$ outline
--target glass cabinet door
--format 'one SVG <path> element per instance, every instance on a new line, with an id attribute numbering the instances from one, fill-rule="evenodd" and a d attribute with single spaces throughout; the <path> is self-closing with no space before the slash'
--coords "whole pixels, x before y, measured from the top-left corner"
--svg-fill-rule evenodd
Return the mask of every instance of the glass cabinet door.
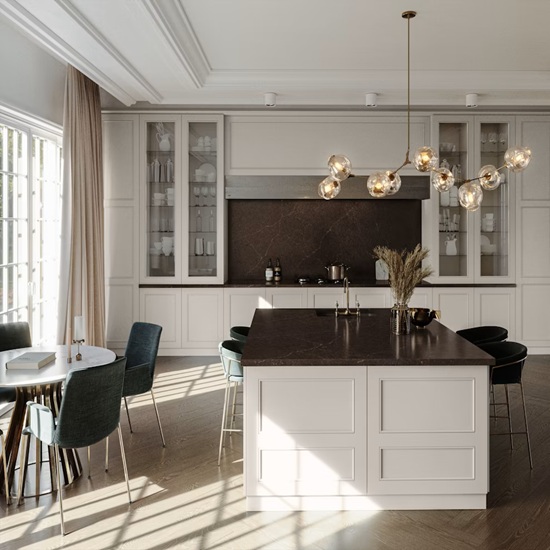
<path id="1" fill-rule="evenodd" d="M 177 174 L 179 170 L 178 162 L 177 147 L 181 147 L 179 140 L 179 125 L 175 119 L 169 120 L 151 120 L 149 116 L 145 123 L 146 156 L 145 177 L 146 233 L 145 278 L 165 281 L 169 278 L 173 279 L 177 276 L 179 256 L 179 240 L 177 234 L 177 202 L 179 195 Z"/>
<path id="2" fill-rule="evenodd" d="M 221 115 L 205 116 L 196 115 L 196 117 L 186 116 L 188 132 L 188 173 L 187 212 L 188 246 L 187 261 L 184 267 L 184 279 L 191 283 L 216 283 L 223 282 L 223 256 L 224 252 L 223 239 L 223 164 L 222 119 Z"/>
<path id="3" fill-rule="evenodd" d="M 510 273 L 510 226 L 509 173 L 507 169 L 501 169 L 501 182 L 498 188 L 493 191 L 484 190 L 482 203 L 479 212 L 479 223 L 477 231 L 479 235 L 479 247 L 478 251 L 479 265 L 478 273 L 480 277 L 508 277 Z M 509 123 L 493 122 L 480 122 L 479 127 L 479 144 L 480 166 L 492 165 L 498 168 L 504 165 L 504 153 L 509 146 L 510 134 L 510 127 Z"/>
<path id="4" fill-rule="evenodd" d="M 471 241 L 469 220 L 467 211 L 461 207 L 458 201 L 458 188 L 455 184 L 449 191 L 433 194 L 438 203 L 438 273 L 440 277 L 466 278 L 471 275 L 472 268 L 470 258 Z M 462 179 L 469 169 L 469 122 L 443 122 L 439 124 L 439 151 L 440 167 L 449 169 L 454 175 L 456 180 Z"/>

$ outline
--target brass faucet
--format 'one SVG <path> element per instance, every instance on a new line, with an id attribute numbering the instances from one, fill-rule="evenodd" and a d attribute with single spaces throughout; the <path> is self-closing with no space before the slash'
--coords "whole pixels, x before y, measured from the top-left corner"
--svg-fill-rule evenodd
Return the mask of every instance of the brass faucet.
<path id="1" fill-rule="evenodd" d="M 340 310 L 338 302 L 336 302 L 335 316 L 343 315 L 347 316 L 351 315 L 360 316 L 360 305 L 358 301 L 356 301 L 356 307 L 355 311 L 349 309 L 349 281 L 347 275 L 343 280 L 344 293 L 346 298 L 346 306 L 345 310 Z"/>

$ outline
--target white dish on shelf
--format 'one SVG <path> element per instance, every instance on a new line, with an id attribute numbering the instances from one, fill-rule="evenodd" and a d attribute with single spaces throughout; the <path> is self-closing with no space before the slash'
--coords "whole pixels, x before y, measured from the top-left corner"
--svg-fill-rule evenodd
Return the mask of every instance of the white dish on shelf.
<path id="1" fill-rule="evenodd" d="M 491 244 L 490 239 L 485 235 L 481 235 L 480 238 L 480 245 L 483 249 L 484 246 L 490 246 Z"/>
<path id="2" fill-rule="evenodd" d="M 200 169 L 204 175 L 204 181 L 211 182 L 215 182 L 216 180 L 216 169 L 212 164 L 208 163 L 204 163 L 199 167 L 199 171 Z"/>

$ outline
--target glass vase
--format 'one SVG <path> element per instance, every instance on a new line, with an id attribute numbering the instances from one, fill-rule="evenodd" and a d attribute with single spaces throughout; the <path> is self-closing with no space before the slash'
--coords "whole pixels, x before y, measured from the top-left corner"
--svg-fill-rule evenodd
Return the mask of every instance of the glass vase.
<path id="1" fill-rule="evenodd" d="M 407 304 L 395 303 L 391 310 L 390 322 L 391 326 L 391 330 L 393 334 L 401 335 L 404 334 L 409 334 L 411 329 L 410 317 L 409 308 Z"/>

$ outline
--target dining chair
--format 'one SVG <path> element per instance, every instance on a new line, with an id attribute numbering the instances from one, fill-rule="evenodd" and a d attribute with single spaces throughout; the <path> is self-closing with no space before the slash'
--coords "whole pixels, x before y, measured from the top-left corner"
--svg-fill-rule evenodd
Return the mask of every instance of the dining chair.
<path id="1" fill-rule="evenodd" d="M 162 330 L 161 326 L 152 323 L 136 322 L 131 329 L 125 353 L 127 359 L 123 390 L 123 397 L 131 434 L 133 431 L 128 408 L 127 397 L 139 395 L 150 391 L 163 446 L 166 446 L 159 414 L 154 395 L 153 386 L 157 354 Z"/>
<path id="2" fill-rule="evenodd" d="M 72 369 L 66 379 L 59 412 L 56 418 L 50 408 L 32 401 L 27 402 L 27 411 L 28 425 L 23 432 L 27 436 L 32 435 L 48 445 L 54 447 L 56 479 L 59 501 L 61 529 L 62 535 L 66 534 L 64 519 L 60 469 L 60 449 L 75 449 L 90 446 L 106 438 L 117 428 L 129 503 L 132 502 L 120 422 L 120 406 L 126 361 L 124 357 L 105 365 Z M 17 503 L 21 503 L 24 478 L 23 467 L 20 471 L 20 478 Z M 28 436 L 23 445 L 28 445 Z"/>
<path id="3" fill-rule="evenodd" d="M 457 330 L 456 333 L 470 342 L 477 345 L 485 344 L 504 341 L 508 338 L 508 332 L 506 328 L 498 326 L 485 325 L 481 326 L 473 327 L 466 329 Z"/>
<path id="4" fill-rule="evenodd" d="M 5 351 L 14 349 L 32 347 L 32 342 L 29 325 L 27 322 L 9 322 L 0 324 L 0 351 Z M 0 388 L 0 404 L 8 403 L 15 401 L 16 395 L 15 388 Z"/>
<path id="5" fill-rule="evenodd" d="M 242 429 L 235 428 L 237 396 L 237 387 L 242 384 L 244 379 L 242 365 L 241 361 L 244 347 L 244 343 L 237 340 L 227 340 L 219 343 L 219 350 L 222 366 L 226 380 L 220 437 L 218 459 L 218 467 L 220 464 L 224 438 L 225 433 L 242 432 Z"/>
<path id="6" fill-rule="evenodd" d="M 0 428 L 0 442 L 2 457 L 2 461 L 4 484 L 5 495 L 6 501 L 6 505 L 9 505 L 11 501 L 8 478 L 7 464 L 5 450 L 5 442 L 2 430 Z"/>

